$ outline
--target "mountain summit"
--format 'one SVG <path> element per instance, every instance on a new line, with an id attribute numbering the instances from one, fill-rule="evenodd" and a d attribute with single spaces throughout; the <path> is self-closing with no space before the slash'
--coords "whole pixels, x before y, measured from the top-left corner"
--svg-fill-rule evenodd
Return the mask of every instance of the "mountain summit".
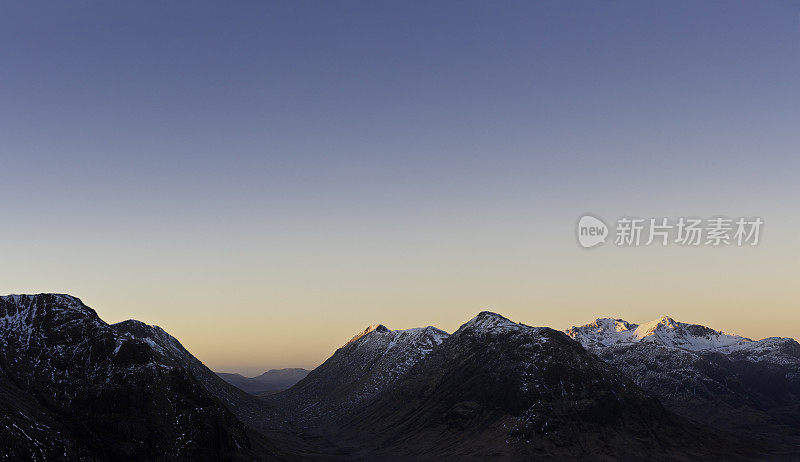
<path id="1" fill-rule="evenodd" d="M 372 332 L 376 331 L 382 333 L 390 332 L 388 328 L 381 324 L 374 324 L 369 326 L 365 329 L 357 334 L 348 341 L 344 346 L 346 346 L 357 341 L 366 335 Z"/>
<path id="2" fill-rule="evenodd" d="M 716 330 L 702 325 L 679 322 L 668 316 L 664 316 L 658 319 L 639 325 L 619 319 L 601 318 L 582 326 L 574 326 L 564 332 L 591 350 L 616 345 L 647 343 L 660 346 L 678 348 L 695 352 L 708 352 L 712 351 L 724 354 L 747 355 L 752 359 L 782 363 L 794 361 L 791 344 L 796 343 L 791 339 L 773 337 L 755 341 L 738 335 Z"/>
<path id="3" fill-rule="evenodd" d="M 709 450 L 725 453 L 727 449 L 717 444 L 703 431 L 679 420 L 617 370 L 587 351 L 563 333 L 547 327 L 533 327 L 513 322 L 499 314 L 486 311 L 480 313 L 435 347 L 389 386 L 381 395 L 359 407 L 358 412 L 332 429 L 332 435 L 356 446 L 374 448 L 367 458 L 397 460 L 569 460 L 577 459 L 618 460 L 668 459 L 680 454 L 702 459 Z"/>
<path id="4" fill-rule="evenodd" d="M 789 441 L 800 445 L 800 371 L 800 345 L 792 339 L 775 337 L 756 340 L 716 330 L 705 326 L 680 322 L 666 316 L 641 325 L 633 324 L 619 319 L 601 318 L 585 325 L 568 329 L 567 334 L 606 361 L 619 369 L 646 391 L 656 396 L 669 408 L 685 416 L 724 430 L 782 445 Z"/>
<path id="5" fill-rule="evenodd" d="M 522 325 L 513 322 L 501 315 L 490 311 L 482 311 L 459 329 L 467 329 L 486 332 L 493 329 L 512 328 L 516 328 Z"/>
<path id="6" fill-rule="evenodd" d="M 449 335 L 445 332 L 432 326 L 402 330 L 391 330 L 379 323 L 365 329 L 336 351 L 330 358 L 287 391 L 265 398 L 278 407 L 287 409 L 304 421 L 323 419 L 334 420 L 357 410 L 363 405 L 381 395 L 396 381 L 406 374 L 408 370 L 428 354 Z"/>
<path id="7" fill-rule="evenodd" d="M 0 296 L 0 410 L 0 453 L 17 460 L 135 460 L 163 458 L 213 459 L 217 458 L 252 459 L 246 428 L 188 371 L 165 351 L 134 335 L 118 331 L 101 320 L 93 310 L 74 297 L 60 294 Z"/>

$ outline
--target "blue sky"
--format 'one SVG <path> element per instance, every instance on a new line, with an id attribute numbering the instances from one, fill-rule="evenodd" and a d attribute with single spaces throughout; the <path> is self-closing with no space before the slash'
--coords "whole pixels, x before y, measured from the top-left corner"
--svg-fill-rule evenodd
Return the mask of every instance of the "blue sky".
<path id="1" fill-rule="evenodd" d="M 312 365 L 348 334 L 376 321 L 404 328 L 431 322 L 452 329 L 488 304 L 532 324 L 582 323 L 597 311 L 620 310 L 631 318 L 676 313 L 670 306 L 647 307 L 646 297 L 621 309 L 609 285 L 598 309 L 587 308 L 583 298 L 558 298 L 577 278 L 579 287 L 593 276 L 577 269 L 588 256 L 576 252 L 571 228 L 578 214 L 663 216 L 702 215 L 763 216 L 774 238 L 759 254 L 733 255 L 733 264 L 755 259 L 748 296 L 754 300 L 771 290 L 775 316 L 784 315 L 797 293 L 775 293 L 773 272 L 795 270 L 798 182 L 800 135 L 800 11 L 796 2 L 311 2 L 3 2 L 0 17 L 0 203 L 6 220 L 0 231 L 1 292 L 67 291 L 83 298 L 111 321 L 134 317 L 166 327 L 213 365 L 255 369 L 285 360 L 272 350 L 304 342 L 309 350 L 284 361 Z M 223 304 L 232 316 L 231 325 L 251 324 L 252 334 L 222 353 L 203 339 Z M 602 264 L 626 274 L 662 271 L 664 261 L 598 253 Z M 270 343 L 260 336 L 283 339 L 278 325 L 320 323 L 309 335 Z M 773 332 L 742 314 L 725 326 L 755 336 Z M 678 261 L 665 272 L 674 293 L 692 292 L 680 277 Z M 230 358 L 257 347 L 265 352 L 258 365 L 241 364 Z M 711 274 L 718 255 L 696 253 L 696 266 Z M 715 312 L 694 304 L 687 321 L 713 320 Z M 636 282 L 641 287 L 659 287 L 655 279 Z M 578 297 L 590 297 L 589 289 L 573 288 Z M 718 308 L 730 300 L 705 300 Z"/>

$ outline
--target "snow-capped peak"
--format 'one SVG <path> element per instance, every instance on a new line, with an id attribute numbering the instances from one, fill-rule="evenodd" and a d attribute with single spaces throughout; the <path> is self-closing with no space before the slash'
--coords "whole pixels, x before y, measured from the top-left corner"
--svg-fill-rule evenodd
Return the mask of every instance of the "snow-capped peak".
<path id="1" fill-rule="evenodd" d="M 0 304 L 4 306 L 5 318 L 14 315 L 20 316 L 24 315 L 29 316 L 71 312 L 78 315 L 87 315 L 98 320 L 99 318 L 94 310 L 86 306 L 76 297 L 67 294 L 49 293 L 42 293 L 40 294 L 13 294 L 4 296 L 0 296 Z"/>
<path id="2" fill-rule="evenodd" d="M 291 400 L 303 393 L 314 398 L 309 402 L 301 395 L 304 418 L 314 418 L 327 413 L 337 413 L 347 409 L 352 409 L 379 395 L 422 360 L 448 337 L 448 333 L 432 326 L 399 330 L 390 330 L 383 325 L 377 324 L 367 328 L 334 353 L 329 359 L 287 392 Z"/>
<path id="3" fill-rule="evenodd" d="M 349 342 L 341 349 L 356 354 L 366 354 L 370 357 L 382 357 L 389 361 L 394 361 L 398 358 L 406 358 L 401 361 L 403 371 L 422 358 L 449 336 L 448 333 L 432 326 L 402 330 L 390 330 L 381 324 L 369 328 Z"/>
<path id="4" fill-rule="evenodd" d="M 664 317 L 642 324 L 635 328 L 633 335 L 640 340 L 648 336 L 654 335 L 658 330 L 673 330 L 678 328 L 680 325 L 669 316 L 662 316 Z"/>
<path id="5" fill-rule="evenodd" d="M 598 331 L 603 332 L 607 331 L 610 332 L 623 332 L 635 329 L 637 325 L 629 323 L 626 321 L 621 319 L 605 318 L 598 318 L 592 323 L 587 324 L 587 326 L 595 327 Z"/>
<path id="6" fill-rule="evenodd" d="M 513 327 L 517 327 L 520 325 L 513 322 L 499 314 L 488 311 L 483 311 L 462 326 L 459 330 L 464 330 L 468 329 L 473 330 L 484 331 L 496 328 Z"/>
<path id="7" fill-rule="evenodd" d="M 585 325 L 568 329 L 566 333 L 586 347 L 593 348 L 609 346 L 617 344 L 642 342 L 697 351 L 713 350 L 752 342 L 752 340 L 736 335 L 714 330 L 704 326 L 679 322 L 668 316 L 664 316 L 658 319 L 639 325 L 633 324 L 620 319 L 602 318 Z"/>

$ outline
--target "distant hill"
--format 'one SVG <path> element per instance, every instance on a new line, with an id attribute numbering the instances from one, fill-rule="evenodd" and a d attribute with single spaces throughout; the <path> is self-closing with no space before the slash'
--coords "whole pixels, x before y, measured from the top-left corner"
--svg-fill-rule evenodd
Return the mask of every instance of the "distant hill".
<path id="1" fill-rule="evenodd" d="M 227 382 L 248 393 L 255 394 L 266 394 L 278 392 L 289 388 L 307 376 L 310 371 L 302 368 L 286 368 L 282 369 L 273 369 L 255 377 L 245 377 L 236 373 L 217 373 L 217 375 Z"/>

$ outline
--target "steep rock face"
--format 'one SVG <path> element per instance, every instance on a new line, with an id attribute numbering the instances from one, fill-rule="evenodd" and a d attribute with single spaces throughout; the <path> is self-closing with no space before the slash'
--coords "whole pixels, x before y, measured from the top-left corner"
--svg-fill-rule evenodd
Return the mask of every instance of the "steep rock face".
<path id="1" fill-rule="evenodd" d="M 758 437 L 777 446 L 800 443 L 800 346 L 792 339 L 770 338 L 757 341 L 697 325 L 677 322 L 665 317 L 641 326 L 623 321 L 604 318 L 583 326 L 570 328 L 567 333 L 610 364 L 614 365 L 645 390 L 658 397 L 668 408 L 686 416 L 718 428 Z"/>
<path id="2" fill-rule="evenodd" d="M 186 370 L 207 390 L 213 395 L 240 420 L 251 427 L 260 429 L 273 428 L 273 424 L 276 419 L 276 413 L 263 401 L 226 382 L 185 349 L 179 341 L 158 326 L 152 326 L 136 320 L 127 320 L 110 326 L 114 331 L 143 341 L 159 354 L 170 359 Z"/>
<path id="3" fill-rule="evenodd" d="M 669 414 L 656 400 L 645 393 L 626 377 L 561 332 L 514 323 L 495 313 L 483 312 L 464 325 L 418 362 L 386 393 L 366 406 L 340 429 L 340 437 L 366 448 L 364 456 L 403 460 L 467 459 L 484 460 L 501 457 L 506 460 L 561 459 L 616 460 L 627 459 L 670 460 L 712 458 L 728 452 L 707 433 Z"/>
<path id="4" fill-rule="evenodd" d="M 32 396 L 18 387 L 0 369 L 0 460 L 78 460 L 86 457 L 91 453 L 82 441 L 77 440 L 72 434 L 72 428 L 65 426 L 58 415 L 42 405 Z"/>
<path id="5" fill-rule="evenodd" d="M 0 453 L 11 458 L 37 460 L 77 460 L 84 459 L 119 460 L 167 458 L 191 458 L 197 460 L 212 460 L 220 458 L 251 458 L 245 427 L 181 365 L 147 342 L 133 336 L 120 333 L 101 320 L 93 310 L 72 296 L 55 294 L 3 296 L 0 300 L 0 406 L 10 412 L 1 421 Z"/>
<path id="6" fill-rule="evenodd" d="M 288 390 L 265 398 L 289 411 L 297 421 L 306 422 L 332 421 L 358 409 L 362 405 L 376 398 L 406 373 L 408 369 L 430 353 L 449 334 L 433 327 L 418 328 L 405 330 L 390 330 L 382 325 L 374 325 L 357 335 L 333 354 L 329 359 Z"/>

